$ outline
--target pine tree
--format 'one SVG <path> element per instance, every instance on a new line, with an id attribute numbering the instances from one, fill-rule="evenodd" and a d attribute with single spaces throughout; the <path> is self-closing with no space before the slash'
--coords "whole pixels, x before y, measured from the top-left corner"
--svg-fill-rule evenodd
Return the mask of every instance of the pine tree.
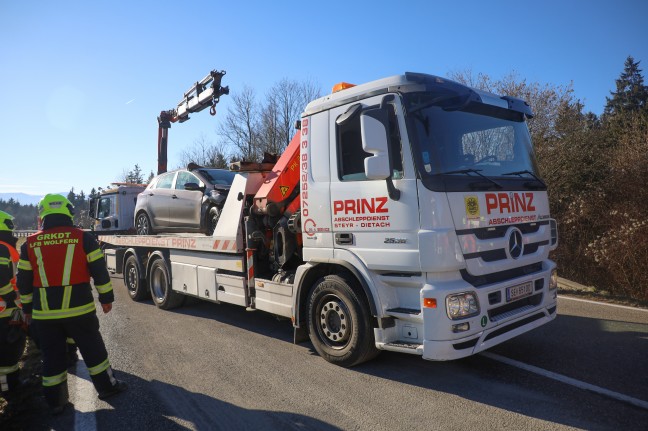
<path id="1" fill-rule="evenodd" d="M 616 92 L 611 92 L 611 98 L 606 98 L 607 102 L 604 111 L 604 116 L 611 116 L 622 113 L 639 112 L 645 112 L 648 108 L 648 88 L 644 84 L 644 79 L 641 73 L 642 71 L 639 67 L 640 61 L 635 61 L 631 55 L 625 60 L 624 70 L 616 81 Z"/>

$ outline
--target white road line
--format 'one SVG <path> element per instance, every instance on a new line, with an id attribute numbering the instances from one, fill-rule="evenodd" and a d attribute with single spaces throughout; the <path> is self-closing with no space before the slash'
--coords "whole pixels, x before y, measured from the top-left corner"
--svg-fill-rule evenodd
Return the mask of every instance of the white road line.
<path id="1" fill-rule="evenodd" d="M 75 365 L 74 392 L 74 404 L 75 408 L 74 431 L 95 431 L 97 427 L 95 410 L 96 406 L 97 395 L 93 385 L 88 371 L 84 361 L 80 358 Z"/>
<path id="2" fill-rule="evenodd" d="M 633 307 L 607 303 L 605 302 L 594 301 L 571 297 L 560 295 L 558 295 L 559 298 L 569 300 L 582 302 L 599 305 L 603 305 L 613 307 L 625 309 L 629 310 L 647 312 L 648 314 L 648 309 Z"/>
<path id="3" fill-rule="evenodd" d="M 514 360 L 489 352 L 481 352 L 480 355 L 533 373 L 573 386 L 600 394 L 648 410 L 648 402 L 619 393 L 575 379 Z"/>

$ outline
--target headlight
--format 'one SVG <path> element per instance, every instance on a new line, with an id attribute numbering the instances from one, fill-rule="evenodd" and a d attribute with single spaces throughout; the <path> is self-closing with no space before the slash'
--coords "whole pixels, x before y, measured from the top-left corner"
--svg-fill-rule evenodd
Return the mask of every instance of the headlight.
<path id="1" fill-rule="evenodd" d="M 471 292 L 462 293 L 450 295 L 446 298 L 446 309 L 449 318 L 453 320 L 465 318 L 479 314 L 480 310 L 478 300 L 475 294 Z"/>
<path id="2" fill-rule="evenodd" d="M 558 286 L 558 279 L 557 270 L 555 269 L 553 269 L 551 273 L 549 287 L 550 290 L 553 290 L 557 288 Z"/>

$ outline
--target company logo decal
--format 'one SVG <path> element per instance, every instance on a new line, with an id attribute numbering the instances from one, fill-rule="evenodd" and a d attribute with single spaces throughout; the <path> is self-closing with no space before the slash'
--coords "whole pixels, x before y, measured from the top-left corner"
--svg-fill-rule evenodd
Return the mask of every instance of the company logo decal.
<path id="1" fill-rule="evenodd" d="M 518 259 L 523 253 L 523 249 L 524 247 L 522 233 L 518 228 L 513 228 L 509 230 L 508 248 L 508 252 L 511 258 Z"/>
<path id="2" fill-rule="evenodd" d="M 465 196 L 464 199 L 466 214 L 468 220 L 480 219 L 480 214 L 479 201 L 477 196 Z"/>

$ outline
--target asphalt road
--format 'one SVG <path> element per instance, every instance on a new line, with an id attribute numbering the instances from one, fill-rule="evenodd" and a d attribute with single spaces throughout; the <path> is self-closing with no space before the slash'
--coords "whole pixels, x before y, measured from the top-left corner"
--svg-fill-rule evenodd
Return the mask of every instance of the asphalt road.
<path id="1" fill-rule="evenodd" d="M 319 357 L 308 343 L 293 345 L 291 323 L 257 311 L 251 312 L 235 306 L 195 302 L 173 311 L 158 310 L 149 300 L 138 304 L 129 299 L 120 279 L 113 278 L 117 299 L 112 312 L 99 317 L 113 367 L 130 390 L 104 402 L 97 399 L 82 362 L 69 378 L 70 395 L 75 407 L 56 417 L 45 415 L 35 422 L 48 429 L 63 430 L 405 430 L 646 430 L 648 425 L 648 312 L 559 298 L 559 315 L 554 322 L 490 350 L 487 354 L 451 362 L 428 362 L 417 356 L 384 352 L 375 360 L 351 369 L 338 368 Z"/>

